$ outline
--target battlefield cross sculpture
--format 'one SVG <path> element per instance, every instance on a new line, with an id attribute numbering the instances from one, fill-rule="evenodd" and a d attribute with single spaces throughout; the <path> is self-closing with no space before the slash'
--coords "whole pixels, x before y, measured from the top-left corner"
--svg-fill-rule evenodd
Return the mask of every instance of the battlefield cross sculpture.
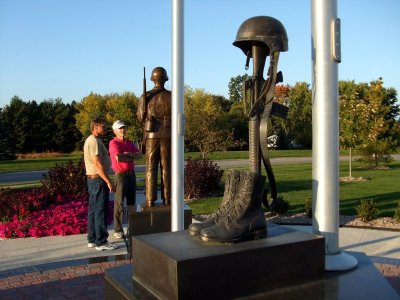
<path id="1" fill-rule="evenodd" d="M 275 180 L 268 154 L 268 121 L 271 115 L 286 118 L 288 108 L 273 101 L 275 96 L 275 85 L 283 80 L 282 73 L 276 71 L 280 52 L 288 51 L 288 38 L 284 27 L 279 20 L 266 16 L 259 16 L 248 19 L 241 24 L 233 45 L 241 49 L 246 56 L 246 70 L 252 57 L 253 61 L 253 76 L 244 83 L 245 89 L 245 97 L 250 91 L 249 136 L 249 150 L 250 172 L 242 172 L 229 170 L 225 184 L 225 190 L 222 202 L 214 214 L 204 222 L 191 224 L 188 229 L 190 235 L 199 236 L 201 240 L 228 243 L 234 243 L 250 239 L 257 239 L 266 237 L 267 229 L 262 203 L 267 207 L 273 208 L 277 200 L 277 192 Z M 266 80 L 262 77 L 267 56 L 271 57 Z M 261 175 L 261 160 L 265 168 L 268 179 L 268 186 L 265 183 L 266 178 Z M 271 203 L 269 203 L 266 196 L 270 192 Z"/>

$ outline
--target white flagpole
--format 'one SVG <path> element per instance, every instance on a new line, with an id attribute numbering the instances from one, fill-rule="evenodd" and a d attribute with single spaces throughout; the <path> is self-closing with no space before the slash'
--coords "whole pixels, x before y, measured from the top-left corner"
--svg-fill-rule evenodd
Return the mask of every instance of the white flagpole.
<path id="1" fill-rule="evenodd" d="M 172 154 L 171 169 L 171 212 L 171 231 L 179 231 L 184 229 L 184 166 L 184 103 L 184 41 L 184 9 L 183 0 L 173 0 L 172 3 L 172 104 L 171 127 L 171 150 Z"/>
<path id="2" fill-rule="evenodd" d="M 312 99 L 313 147 L 312 151 L 313 203 L 313 232 L 325 237 L 325 270 L 348 270 L 357 266 L 357 259 L 339 250 L 338 236 L 339 230 L 339 130 L 338 107 L 338 64 L 341 60 L 340 45 L 340 21 L 337 17 L 337 0 L 312 0 Z"/>

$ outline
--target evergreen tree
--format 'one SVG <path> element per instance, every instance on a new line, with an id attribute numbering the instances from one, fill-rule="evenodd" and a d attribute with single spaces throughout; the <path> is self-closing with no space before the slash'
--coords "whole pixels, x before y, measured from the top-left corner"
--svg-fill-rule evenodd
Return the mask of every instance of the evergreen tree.
<path id="1" fill-rule="evenodd" d="M 4 120 L 3 116 L 3 112 L 1 108 L 0 109 L 0 160 L 10 160 L 15 159 L 15 149 L 13 146 L 13 144 L 10 139 L 10 129 L 8 125 Z"/>
<path id="2" fill-rule="evenodd" d="M 9 105 L 6 105 L 3 109 L 3 117 L 4 123 L 8 125 L 9 131 L 9 140 L 13 145 L 16 153 L 26 153 L 25 147 L 30 125 L 29 120 L 29 116 L 28 107 L 26 103 L 21 100 L 18 96 L 14 96 L 11 100 Z"/>

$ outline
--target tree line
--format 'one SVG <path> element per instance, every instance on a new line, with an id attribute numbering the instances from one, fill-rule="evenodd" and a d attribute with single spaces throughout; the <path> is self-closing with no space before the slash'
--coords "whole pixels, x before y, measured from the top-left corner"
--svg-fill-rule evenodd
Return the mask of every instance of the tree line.
<path id="1" fill-rule="evenodd" d="M 8 105 L 0 109 L 0 159 L 13 159 L 17 153 L 44 152 L 70 152 L 74 150 L 81 150 L 83 141 L 90 133 L 89 123 L 92 118 L 100 116 L 104 117 L 110 126 L 105 140 L 106 144 L 113 136 L 111 125 L 117 119 L 123 120 L 127 125 L 127 138 L 140 142 L 142 138 L 142 127 L 136 119 L 136 114 L 139 98 L 130 92 L 101 95 L 92 92 L 80 101 L 65 105 L 60 98 L 46 100 L 39 103 L 32 101 L 25 102 L 17 96 L 13 97 Z M 399 110 L 396 90 L 392 88 L 385 88 L 381 79 L 367 83 L 357 83 L 353 81 L 339 81 L 340 147 L 346 149 L 354 149 L 371 154 L 374 159 L 382 159 L 398 147 L 400 139 Z M 200 151 L 204 156 L 214 151 L 235 150 L 248 150 L 248 118 L 247 114 L 249 103 L 244 102 L 243 82 L 250 77 L 246 75 L 239 75 L 231 78 L 228 86 L 229 98 L 209 93 L 202 89 L 196 89 L 186 86 L 184 94 L 186 127 L 185 140 L 185 149 L 193 151 Z M 312 94 L 309 83 L 299 82 L 294 85 L 278 85 L 275 90 L 276 96 L 274 100 L 289 107 L 287 118 L 283 119 L 271 116 L 268 135 L 278 135 L 278 147 L 283 149 L 295 146 L 306 148 L 312 148 Z"/>
<path id="2" fill-rule="evenodd" d="M 76 149 L 77 143 L 81 138 L 81 134 L 75 125 L 75 115 L 77 112 L 74 102 L 70 104 L 64 104 L 60 98 L 47 100 L 40 102 L 39 104 L 35 101 L 24 102 L 21 98 L 14 96 L 8 105 L 0 109 L 0 160 L 11 159 L 15 158 L 16 153 L 47 152 L 63 152 L 67 153 Z"/>

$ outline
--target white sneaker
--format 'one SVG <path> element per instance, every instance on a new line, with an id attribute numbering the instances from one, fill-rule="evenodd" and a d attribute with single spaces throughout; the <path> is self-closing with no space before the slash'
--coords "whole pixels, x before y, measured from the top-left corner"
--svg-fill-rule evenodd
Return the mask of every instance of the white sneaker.
<path id="1" fill-rule="evenodd" d="M 114 232 L 114 235 L 113 233 L 114 238 L 118 239 L 122 239 L 124 235 L 122 232 Z"/>
<path id="2" fill-rule="evenodd" d="M 89 241 L 88 246 L 88 248 L 92 248 L 96 246 L 96 244 L 94 243 L 90 243 Z"/>
<path id="3" fill-rule="evenodd" d="M 115 244 L 112 244 L 108 242 L 102 245 L 96 246 L 96 250 L 98 251 L 107 250 L 114 250 L 118 248 L 119 247 Z"/>

